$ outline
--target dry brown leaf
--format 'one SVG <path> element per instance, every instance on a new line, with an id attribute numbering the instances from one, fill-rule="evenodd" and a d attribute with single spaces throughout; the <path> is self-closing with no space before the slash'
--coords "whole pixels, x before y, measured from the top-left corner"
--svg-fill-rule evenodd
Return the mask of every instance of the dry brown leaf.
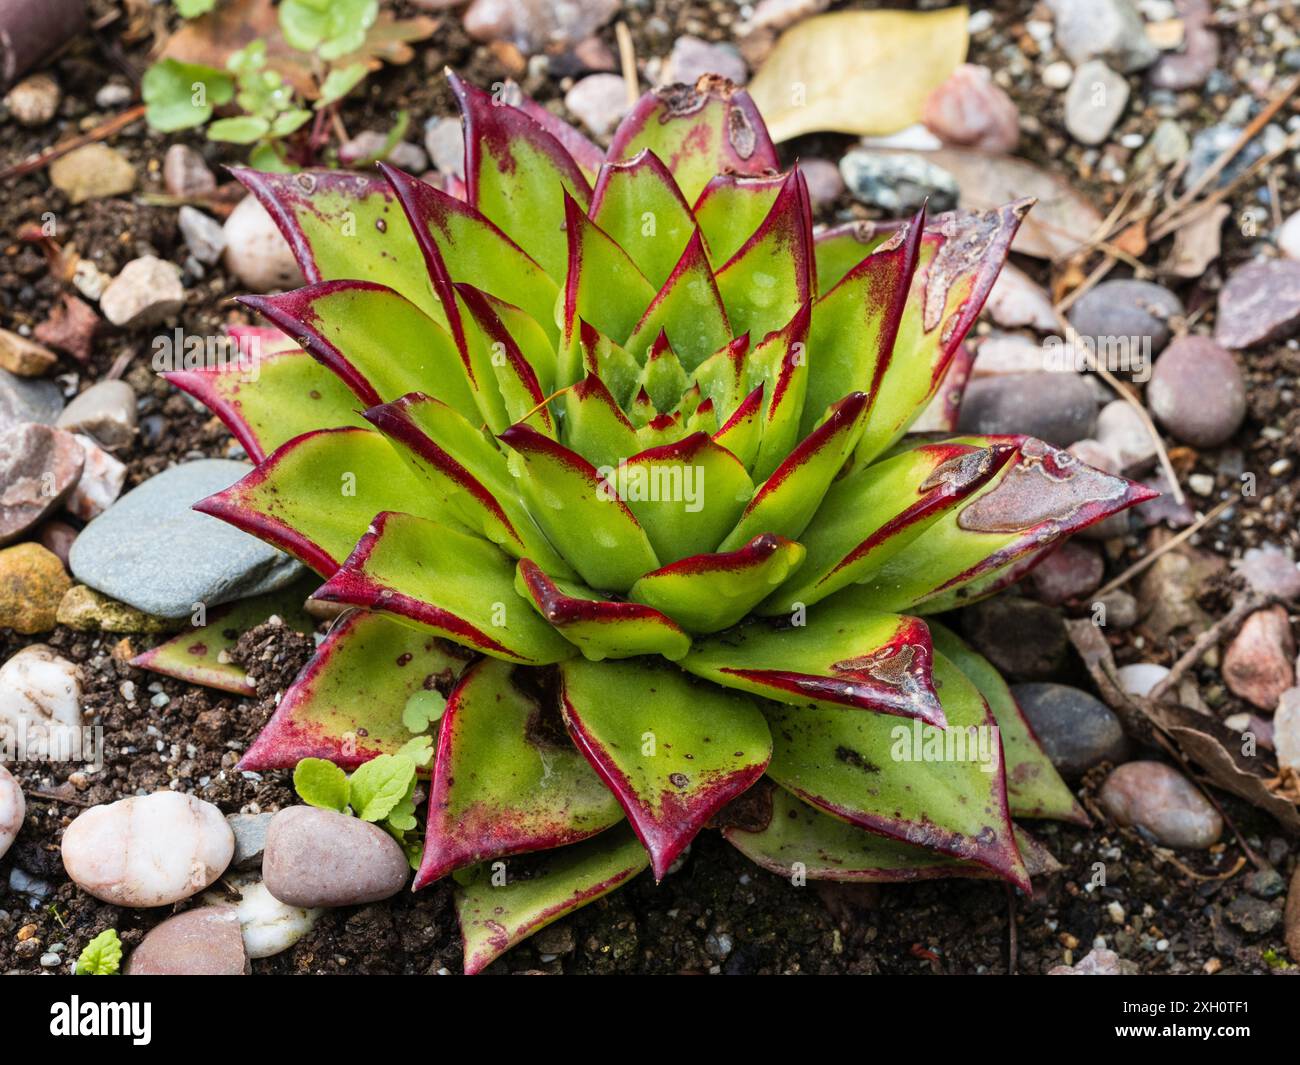
<path id="1" fill-rule="evenodd" d="M 1117 671 L 1109 645 L 1100 629 L 1088 618 L 1066 621 L 1067 633 L 1096 684 L 1104 702 L 1119 715 L 1127 733 L 1150 745 L 1162 734 L 1182 755 L 1201 769 L 1210 782 L 1269 813 L 1290 831 L 1300 831 L 1300 808 L 1276 790 L 1277 774 L 1261 751 L 1252 759 L 1242 754 L 1240 737 L 1212 716 L 1178 704 L 1156 702 L 1124 692 L 1117 679 Z"/>
<path id="2" fill-rule="evenodd" d="M 1140 258 L 1146 251 L 1149 245 L 1147 237 L 1145 221 L 1137 221 L 1127 227 L 1111 240 L 1111 244 L 1117 249 L 1130 255 L 1135 258 Z"/>
<path id="3" fill-rule="evenodd" d="M 1177 276 L 1187 278 L 1199 278 L 1221 253 L 1221 230 L 1223 223 L 1232 212 L 1228 205 L 1221 204 L 1201 213 L 1175 231 L 1173 246 L 1167 268 Z"/>
<path id="4" fill-rule="evenodd" d="M 1062 259 L 1068 257 L 1093 238 L 1103 220 L 1096 207 L 1063 180 L 1022 159 L 967 149 L 946 148 L 923 154 L 929 159 L 953 175 L 959 185 L 961 206 L 974 209 L 987 210 L 1023 197 L 1035 197 L 1038 201 L 1022 223 L 1012 246 L 1013 251 L 1044 259 Z"/>
<path id="5" fill-rule="evenodd" d="M 965 59 L 968 43 L 968 10 L 965 6 L 924 13 L 889 11 L 843 11 L 802 20 L 782 35 L 748 88 L 777 143 L 808 132 L 831 131 L 863 135 L 884 135 L 919 122 L 924 101 Z"/>
<path id="6" fill-rule="evenodd" d="M 187 22 L 167 41 L 160 56 L 224 70 L 229 57 L 256 39 L 263 38 L 267 44 L 267 66 L 279 72 L 298 93 L 309 99 L 318 95 L 312 71 L 312 56 L 289 47 L 280 34 L 277 15 L 271 0 L 232 0 L 218 6 L 213 12 Z M 431 36 L 440 23 L 437 19 L 421 16 L 407 20 L 397 20 L 388 10 L 382 10 L 369 32 L 364 48 L 335 62 L 336 67 L 364 61 L 372 71 L 385 62 L 401 65 L 415 56 L 408 43 Z"/>

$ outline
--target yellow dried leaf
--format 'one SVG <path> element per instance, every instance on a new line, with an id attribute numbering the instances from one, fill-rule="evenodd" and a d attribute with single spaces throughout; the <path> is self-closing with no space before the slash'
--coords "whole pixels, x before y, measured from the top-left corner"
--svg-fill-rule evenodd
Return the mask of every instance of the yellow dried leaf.
<path id="1" fill-rule="evenodd" d="M 773 139 L 778 142 L 812 131 L 832 131 L 864 135 L 886 135 L 918 122 L 926 98 L 966 59 L 968 10 L 961 6 L 934 12 L 854 11 L 831 13 L 802 21 L 783 34 L 748 88 L 763 115 Z"/>

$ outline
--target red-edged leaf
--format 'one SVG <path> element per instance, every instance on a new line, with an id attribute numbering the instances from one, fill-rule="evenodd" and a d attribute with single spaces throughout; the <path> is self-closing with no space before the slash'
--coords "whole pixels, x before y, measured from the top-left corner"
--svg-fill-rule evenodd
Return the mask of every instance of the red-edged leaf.
<path id="1" fill-rule="evenodd" d="M 712 265 L 717 269 L 731 259 L 750 238 L 765 220 L 788 178 L 786 174 L 758 177 L 744 177 L 731 173 L 721 173 L 711 178 L 695 202 L 694 213 L 696 222 L 703 231 Z"/>
<path id="2" fill-rule="evenodd" d="M 975 652 L 946 627 L 932 621 L 929 625 L 935 648 L 971 681 L 988 704 L 998 724 L 1006 763 L 1007 794 L 1010 813 L 1015 817 L 1056 819 L 1088 827 L 1090 820 L 1047 756 L 1006 683 L 992 664 Z"/>
<path id="3" fill-rule="evenodd" d="M 685 369 L 690 372 L 733 338 L 725 309 L 698 230 L 693 234 L 664 284 L 635 326 L 625 345 L 634 355 L 647 349 L 659 335 L 665 334 L 680 358 Z"/>
<path id="4" fill-rule="evenodd" d="M 846 707 L 914 718 L 941 726 L 945 719 L 931 680 L 932 648 L 927 626 L 918 619 L 890 614 L 875 614 L 832 601 L 819 604 L 783 623 L 755 620 L 722 634 L 697 641 L 681 664 L 686 670 L 715 683 L 743 690 L 796 707 L 799 712 L 813 708 L 841 711 Z"/>
<path id="5" fill-rule="evenodd" d="M 554 433 L 550 414 L 545 404 L 547 395 L 534 368 L 534 362 L 542 362 L 544 374 L 549 369 L 548 386 L 553 375 L 553 364 L 549 342 L 539 326 L 516 308 L 490 297 L 469 285 L 457 284 L 456 291 L 459 306 L 466 312 L 462 319 L 473 369 L 476 397 L 489 429 L 498 433 L 514 422 L 535 414 L 541 427 L 549 434 Z"/>
<path id="6" fill-rule="evenodd" d="M 867 582 L 888 560 L 902 552 L 946 511 L 986 484 L 1015 454 L 1014 446 L 1004 443 L 985 448 L 951 443 L 920 446 L 852 473 L 834 482 L 801 539 L 809 554 L 803 567 L 764 604 L 761 613 L 788 613 L 796 603 L 810 605 L 851 584 Z"/>
<path id="7" fill-rule="evenodd" d="M 800 423 L 806 404 L 810 360 L 808 351 L 809 333 L 812 305 L 806 303 L 781 330 L 768 334 L 753 351 L 747 361 L 746 390 L 762 384 L 764 400 L 759 449 L 751 471 L 756 482 L 766 480 L 787 457 L 801 436 Z"/>
<path id="8" fill-rule="evenodd" d="M 555 547 L 592 589 L 625 592 L 640 575 L 660 565 L 644 530 L 610 484 L 586 459 L 525 425 L 515 425 L 501 435 L 501 439 L 522 458 L 522 487 L 530 512 Z"/>
<path id="9" fill-rule="evenodd" d="M 757 535 L 767 532 L 796 539 L 808 525 L 833 479 L 840 471 L 860 437 L 868 407 L 867 396 L 859 392 L 847 396 L 832 408 L 825 421 L 804 439 L 756 492 L 736 527 L 720 545 L 719 550 L 734 550 Z"/>
<path id="10" fill-rule="evenodd" d="M 589 180 L 595 180 L 604 160 L 605 152 L 572 125 L 564 121 L 518 89 L 513 82 L 507 81 L 507 94 L 511 104 L 526 115 L 562 144 Z"/>
<path id="11" fill-rule="evenodd" d="M 880 221 L 856 220 L 820 230 L 814 237 L 814 250 L 818 293 L 826 294 L 849 272 L 899 231 L 907 227 L 908 223 L 900 220 Z"/>
<path id="12" fill-rule="evenodd" d="M 713 435 L 714 441 L 729 450 L 747 468 L 751 468 L 756 460 L 761 443 L 762 425 L 762 405 L 764 390 L 761 386 L 753 391 L 740 403 L 723 424 Z"/>
<path id="13" fill-rule="evenodd" d="M 886 716 L 764 704 L 775 746 L 769 776 L 800 799 L 837 818 L 878 834 L 982 865 L 1027 891 L 1031 886 L 1017 847 L 1007 806 L 1003 758 L 995 721 L 975 687 L 939 654 L 934 657 L 934 676 L 942 697 L 947 729 L 924 724 L 918 719 L 904 726 Z"/>
<path id="14" fill-rule="evenodd" d="M 554 306 L 559 288 L 543 269 L 489 219 L 467 203 L 414 178 L 387 163 L 379 164 L 402 206 L 424 258 L 431 283 L 447 315 L 449 331 L 459 343 L 460 327 L 455 310 L 452 284 L 462 282 L 517 305 L 546 330 L 553 343 L 559 335 L 554 320 Z"/>
<path id="15" fill-rule="evenodd" d="M 369 409 L 364 416 L 397 445 L 397 454 L 404 459 L 421 482 L 421 492 L 432 491 L 442 510 L 515 557 L 532 557 L 555 573 L 570 576 L 572 572 L 550 545 L 518 497 L 518 490 L 503 454 L 480 431 L 444 403 L 415 392 L 391 403 Z"/>
<path id="16" fill-rule="evenodd" d="M 742 799 L 746 814 L 745 824 L 731 824 L 723 828 L 723 837 L 752 861 L 781 877 L 859 883 L 891 883 L 952 877 L 986 879 L 998 876 L 986 867 L 868 831 L 823 813 L 780 787 L 759 784 L 750 794 L 763 790 L 768 793 L 751 801 L 749 794 Z M 1061 867 L 1044 847 L 1017 826 L 1013 826 L 1015 839 L 1030 877 L 1058 871 Z M 762 811 L 750 809 L 762 802 Z"/>
<path id="17" fill-rule="evenodd" d="M 649 852 L 656 880 L 662 879 L 677 856 L 721 807 L 751 786 L 761 775 L 771 755 L 772 741 L 762 714 L 749 698 L 695 682 L 669 666 L 645 660 L 593 664 L 579 658 L 562 666 L 561 708 L 574 741 L 621 803 L 632 825 Z"/>
<path id="18" fill-rule="evenodd" d="M 664 163 L 648 148 L 625 162 L 607 162 L 601 167 L 588 216 L 623 249 L 655 288 L 662 287 L 672 272 L 688 242 L 697 231 L 690 207 Z"/>
<path id="19" fill-rule="evenodd" d="M 743 466 L 730 452 L 701 432 L 674 443 L 641 451 L 606 475 L 644 530 L 659 561 L 665 564 L 713 550 L 735 523 L 753 491 L 753 484 Z"/>
<path id="20" fill-rule="evenodd" d="M 228 658 L 241 635 L 275 615 L 297 631 L 310 634 L 315 628 L 315 622 L 303 609 L 305 601 L 319 582 L 316 578 L 309 576 L 283 590 L 225 605 L 209 611 L 205 625 L 190 628 L 132 659 L 131 665 L 190 683 L 203 685 L 243 696 L 254 694 L 254 686 L 248 681 L 246 671 Z"/>
<path id="21" fill-rule="evenodd" d="M 410 226 L 406 224 L 391 187 L 380 177 L 330 170 L 306 170 L 291 174 L 263 172 L 237 167 L 230 171 L 265 207 L 288 242 L 308 283 L 347 279 L 372 282 L 395 290 L 441 324 L 445 324 L 442 308 L 432 289 Z"/>
<path id="22" fill-rule="evenodd" d="M 736 551 L 718 554 L 704 554 L 682 559 L 643 576 L 629 590 L 629 599 L 654 607 L 671 617 L 690 632 L 707 633 L 720 631 L 742 620 L 771 590 L 798 569 L 804 558 L 804 546 L 782 537 L 763 534 Z"/>
<path id="23" fill-rule="evenodd" d="M 962 506 L 949 510 L 904 551 L 888 561 L 870 584 L 850 587 L 839 593 L 867 609 L 937 612 L 958 606 L 992 590 L 991 583 L 1006 571 L 1064 537 L 1157 494 L 1142 485 L 1089 468 L 1073 456 L 1033 438 L 1020 438 L 1020 451 L 995 478 Z M 1008 438 L 962 437 L 960 442 L 1000 441 Z"/>
<path id="24" fill-rule="evenodd" d="M 587 218 L 579 204 L 567 194 L 564 199 L 568 270 L 564 296 L 563 333 L 566 343 L 574 337 L 579 320 L 589 323 L 602 333 L 620 343 L 632 333 L 641 312 L 654 298 L 654 289 L 627 255 L 598 225 Z"/>
<path id="25" fill-rule="evenodd" d="M 449 80 L 462 112 L 466 144 L 465 177 L 469 204 L 495 223 L 557 280 L 565 272 L 567 255 L 564 231 L 566 197 L 576 198 L 585 213 L 591 202 L 591 188 L 576 163 L 558 140 L 518 109 L 497 103 L 489 94 L 449 73 Z"/>
<path id="26" fill-rule="evenodd" d="M 392 289 L 371 282 L 330 281 L 274 296 L 243 296 L 240 300 L 295 338 L 312 356 L 335 373 L 367 407 L 393 400 L 411 391 L 426 389 L 468 417 L 479 415 L 478 388 L 471 387 L 472 377 L 451 337 L 440 325 Z"/>
<path id="27" fill-rule="evenodd" d="M 490 542 L 434 521 L 401 513 L 380 513 L 342 567 L 315 593 L 318 599 L 379 611 L 495 657 L 532 665 L 554 663 L 572 655 L 574 648 L 547 625 L 513 589 L 514 562 Z"/>
<path id="28" fill-rule="evenodd" d="M 564 413 L 562 426 L 565 445 L 582 456 L 595 467 L 613 467 L 637 451 L 636 430 L 621 409 L 605 384 L 595 373 L 589 373 L 585 378 L 565 391 L 559 399 Z"/>
<path id="29" fill-rule="evenodd" d="M 196 504 L 194 509 L 221 519 L 293 555 L 325 577 L 336 572 L 379 511 L 402 508 L 432 516 L 440 509 L 437 501 L 431 498 L 384 437 L 368 429 L 343 428 L 313 431 L 290 440 L 236 484 Z"/>
<path id="30" fill-rule="evenodd" d="M 233 361 L 225 365 L 164 372 L 162 376 L 178 388 L 199 400 L 222 420 L 254 462 L 260 462 L 291 438 L 314 429 L 363 425 L 355 395 L 338 376 L 301 349 L 292 347 L 262 355 L 256 363 L 246 368 Z"/>
<path id="31" fill-rule="evenodd" d="M 418 692 L 435 689 L 447 691 L 470 657 L 463 649 L 417 629 L 366 611 L 352 611 L 336 622 L 314 656 L 283 695 L 271 719 L 236 767 L 243 772 L 292 767 L 306 757 L 324 758 L 349 770 L 381 754 L 393 754 L 413 737 L 402 719 L 408 700 Z"/>
<path id="32" fill-rule="evenodd" d="M 622 821 L 622 807 L 566 735 L 551 691 L 546 689 L 537 674 L 488 658 L 470 668 L 452 691 L 440 724 L 437 755 L 431 783 L 423 858 L 412 887 L 417 890 L 466 865 L 511 855 L 575 844 Z"/>
<path id="33" fill-rule="evenodd" d="M 979 314 L 1008 253 L 1013 238 L 1032 201 L 1024 200 L 984 213 L 961 212 L 941 215 L 931 220 L 921 238 L 917 264 L 890 357 L 873 396 L 872 409 L 855 459 L 860 466 L 871 461 L 901 436 L 939 388 L 955 354 Z"/>
<path id="34" fill-rule="evenodd" d="M 733 329 L 737 333 L 748 332 L 759 338 L 785 325 L 812 296 L 813 272 L 811 208 L 805 180 L 798 170 L 791 172 L 762 224 L 731 259 L 717 271 L 717 283 Z"/>
<path id="35" fill-rule="evenodd" d="M 517 567 L 516 590 L 531 601 L 541 616 L 591 660 L 620 659 L 640 655 L 659 655 L 670 660 L 680 659 L 690 647 L 690 637 L 670 618 L 654 609 L 634 602 L 609 601 L 590 589 L 569 582 L 555 581 L 533 562 L 524 558 Z"/>
<path id="36" fill-rule="evenodd" d="M 644 95 L 615 130 L 608 155 L 611 160 L 627 160 L 645 147 L 655 152 L 668 166 L 687 200 L 692 202 L 715 174 L 728 172 L 745 175 L 759 175 L 779 169 L 777 155 L 758 111 L 747 93 L 716 75 L 703 75 L 692 88 L 681 84 L 662 87 Z"/>
<path id="37" fill-rule="evenodd" d="M 800 433 L 808 433 L 829 406 L 851 391 L 865 391 L 875 403 L 888 367 L 916 266 L 924 218 L 923 209 L 910 225 L 848 272 L 838 284 L 815 303 L 812 318 L 808 391 Z"/>
<path id="38" fill-rule="evenodd" d="M 454 898 L 464 946 L 464 970 L 467 975 L 477 974 L 518 943 L 554 921 L 608 894 L 645 869 L 649 863 L 645 850 L 629 828 L 616 826 L 587 841 L 507 861 L 505 884 L 500 884 L 494 869 L 480 865 L 468 883 L 457 883 Z"/>

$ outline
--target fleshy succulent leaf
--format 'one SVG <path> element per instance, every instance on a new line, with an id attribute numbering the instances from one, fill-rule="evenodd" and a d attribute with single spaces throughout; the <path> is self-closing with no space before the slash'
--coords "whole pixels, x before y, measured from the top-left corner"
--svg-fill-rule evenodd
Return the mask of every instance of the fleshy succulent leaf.
<path id="1" fill-rule="evenodd" d="M 998 875 L 982 865 L 871 832 L 827 814 L 803 802 L 781 787 L 773 787 L 762 815 L 743 825 L 729 825 L 722 830 L 725 838 L 752 861 L 781 877 L 859 883 L 893 883 L 947 877 L 991 878 Z M 1014 826 L 1014 834 L 1029 876 L 1052 871 L 1053 858 L 1019 826 Z"/>
<path id="2" fill-rule="evenodd" d="M 387 511 L 379 514 L 344 564 L 316 594 L 317 599 L 379 611 L 495 657 L 527 664 L 550 664 L 572 655 L 574 648 L 545 623 L 513 589 L 514 565 L 506 554 L 486 540 L 428 519 Z"/>
<path id="3" fill-rule="evenodd" d="M 787 178 L 764 221 L 734 256 L 717 270 L 717 284 L 734 332 L 749 332 L 752 337 L 761 337 L 784 326 L 813 295 L 813 260 L 811 210 L 806 183 L 801 173 L 795 169 Z"/>
<path id="4" fill-rule="evenodd" d="M 638 450 L 636 431 L 600 377 L 590 372 L 584 379 L 563 392 L 559 400 L 564 416 L 564 443 L 597 468 L 614 467 Z"/>
<path id="5" fill-rule="evenodd" d="M 845 394 L 855 390 L 868 393 L 873 403 L 878 399 L 884 374 L 889 370 L 896 335 L 904 313 L 910 285 L 916 266 L 924 215 L 923 209 L 908 227 L 857 264 L 833 288 L 823 294 L 816 304 L 809 346 L 811 354 L 807 401 L 803 411 L 803 434 L 809 432 L 827 408 Z M 929 373 L 928 363 L 917 367 L 917 373 Z"/>
<path id="6" fill-rule="evenodd" d="M 556 553 L 519 499 L 504 454 L 456 411 L 437 400 L 417 392 L 367 411 L 364 417 L 389 438 L 417 478 L 431 489 L 442 513 L 450 515 L 517 558 L 532 557 L 560 576 L 573 573 L 561 557 Z"/>
<path id="7" fill-rule="evenodd" d="M 783 329 L 768 334 L 753 350 L 748 357 L 745 387 L 748 392 L 761 383 L 763 387 L 764 403 L 759 448 L 752 472 L 756 481 L 765 481 L 786 458 L 794 446 L 805 434 L 800 431 L 801 416 L 805 408 L 809 374 L 808 343 L 811 304 L 805 304 Z"/>
<path id="8" fill-rule="evenodd" d="M 522 465 L 521 480 L 529 509 L 549 539 L 590 587 L 606 591 L 626 591 L 641 574 L 660 565 L 645 532 L 612 485 L 585 459 L 527 426 L 515 425 L 500 437 L 516 453 Z"/>
<path id="9" fill-rule="evenodd" d="M 643 309 L 654 299 L 655 291 L 625 251 L 594 222 L 587 218 L 578 202 L 566 194 L 564 198 L 564 220 L 567 237 L 567 273 L 564 294 L 564 337 L 572 338 L 580 320 L 589 323 L 602 333 L 620 342 L 632 334 Z"/>
<path id="10" fill-rule="evenodd" d="M 715 175 L 701 192 L 694 206 L 695 221 L 703 232 L 712 266 L 719 268 L 732 258 L 765 220 L 786 182 L 786 175 L 744 177 L 730 173 Z"/>
<path id="11" fill-rule="evenodd" d="M 682 559 L 643 576 L 629 589 L 629 598 L 662 611 L 692 633 L 718 632 L 739 622 L 780 583 L 800 566 L 805 554 L 803 545 L 778 536 L 763 534 L 736 551 L 716 554 L 703 554 Z"/>
<path id="12" fill-rule="evenodd" d="M 565 234 L 566 200 L 573 198 L 585 213 L 591 202 L 591 188 L 577 164 L 557 139 L 518 109 L 498 102 L 488 93 L 450 74 L 452 88 L 462 112 L 466 146 L 465 175 L 468 202 L 510 236 L 554 279 L 564 275 L 567 257 Z"/>
<path id="13" fill-rule="evenodd" d="M 677 856 L 721 807 L 751 786 L 762 773 L 771 755 L 771 739 L 763 715 L 748 697 L 695 682 L 669 666 L 641 660 L 595 664 L 577 658 L 562 667 L 561 705 L 564 719 L 575 742 L 621 803 L 632 825 L 649 852 L 655 879 L 661 880 Z"/>
<path id="14" fill-rule="evenodd" d="M 868 407 L 868 397 L 856 391 L 832 407 L 826 419 L 795 448 L 755 493 L 736 526 L 718 548 L 723 551 L 734 550 L 755 536 L 767 531 L 796 540 L 811 520 L 823 496 L 853 450 L 860 436 Z"/>
<path id="15" fill-rule="evenodd" d="M 753 492 L 753 483 L 737 458 L 704 433 L 697 433 L 674 444 L 648 449 L 631 457 L 608 476 L 648 537 L 658 559 L 665 564 L 713 550 L 728 532 L 732 529 Z"/>
<path id="16" fill-rule="evenodd" d="M 588 658 L 597 661 L 607 658 L 626 658 L 639 655 L 659 655 L 670 660 L 680 659 L 690 648 L 690 637 L 670 618 L 655 609 L 634 602 L 610 601 L 591 589 L 550 578 L 536 563 L 524 558 L 517 567 L 516 590 L 533 604 L 539 614 Z"/>
<path id="17" fill-rule="evenodd" d="M 743 175 L 758 175 L 779 169 L 777 154 L 749 94 L 715 75 L 703 75 L 694 86 L 670 85 L 644 95 L 615 130 L 607 158 L 625 161 L 647 147 L 668 164 L 687 201 L 693 202 L 711 178 L 726 171 Z"/>
<path id="18" fill-rule="evenodd" d="M 902 725 L 881 714 L 854 714 L 801 707 L 766 707 L 775 748 L 768 775 L 804 801 L 836 817 L 873 832 L 984 865 L 1028 891 L 1028 879 L 1014 839 L 1006 803 L 1002 754 L 992 716 L 974 685 L 940 655 L 934 655 L 935 682 L 942 694 L 946 729 L 916 721 Z"/>
<path id="19" fill-rule="evenodd" d="M 595 181 L 605 158 L 604 150 L 591 141 L 576 128 L 556 116 L 525 94 L 512 81 L 506 81 L 506 99 L 560 142 L 589 180 Z"/>
<path id="20" fill-rule="evenodd" d="M 931 679 L 932 647 L 927 627 L 918 619 L 886 614 L 871 614 L 834 601 L 821 604 L 785 622 L 751 620 L 736 629 L 697 641 L 681 664 L 687 671 L 718 684 L 743 690 L 811 712 L 815 709 L 842 712 L 845 707 L 916 718 L 927 723 L 942 725 L 945 716 Z"/>
<path id="21" fill-rule="evenodd" d="M 553 341 L 559 336 L 553 313 L 559 287 L 543 269 L 496 225 L 464 201 L 451 196 L 387 164 L 380 164 L 405 212 L 426 264 L 431 284 L 449 318 L 449 330 L 456 336 L 455 310 L 451 287 L 454 283 L 465 283 L 522 307 Z"/>
<path id="22" fill-rule="evenodd" d="M 866 609 L 938 612 L 975 599 L 989 588 L 979 583 L 996 577 L 1030 555 L 1103 518 L 1152 497 L 1153 492 L 1139 484 L 1095 470 L 1073 456 L 1033 438 L 1021 438 L 1018 452 L 989 483 L 958 507 L 950 509 L 910 544 L 907 550 L 889 560 L 870 584 L 856 586 L 839 593 Z M 995 441 L 1009 438 L 959 438 L 959 441 Z"/>
<path id="23" fill-rule="evenodd" d="M 189 627 L 177 635 L 134 657 L 130 664 L 134 667 L 243 696 L 251 695 L 255 690 L 244 669 L 229 659 L 229 653 L 235 646 L 240 636 L 273 616 L 279 616 L 287 626 L 307 634 L 315 629 L 315 622 L 303 609 L 304 602 L 319 581 L 309 576 L 280 591 L 243 600 L 213 609 L 207 614 L 206 623 L 197 627 Z"/>
<path id="24" fill-rule="evenodd" d="M 668 279 L 687 245 L 698 231 L 690 208 L 668 169 L 656 154 L 646 149 L 624 162 L 607 162 L 601 168 L 594 192 L 589 217 L 622 248 L 653 287 L 661 288 Z"/>
<path id="25" fill-rule="evenodd" d="M 408 392 L 425 389 L 471 418 L 480 411 L 474 388 L 468 382 L 460 355 L 447 330 L 393 290 L 371 282 L 329 281 L 276 296 L 244 296 L 241 301 L 296 338 L 309 353 L 336 374 L 366 407 L 393 400 Z"/>
<path id="26" fill-rule="evenodd" d="M 396 754 L 413 737 L 403 718 L 408 701 L 420 691 L 448 690 L 469 659 L 471 653 L 419 629 L 393 621 L 378 613 L 351 611 L 337 621 L 306 666 L 283 695 L 271 719 L 238 764 L 241 772 L 293 767 L 303 758 L 324 758 L 350 770 L 381 754 Z"/>
<path id="27" fill-rule="evenodd" d="M 847 273 L 878 249 L 896 233 L 907 226 L 907 222 L 895 221 L 876 222 L 865 220 L 856 220 L 819 231 L 814 235 L 814 253 L 818 292 L 824 294 L 829 293 Z"/>
<path id="28" fill-rule="evenodd" d="M 467 975 L 477 974 L 518 943 L 554 921 L 598 899 L 626 883 L 650 864 L 645 850 L 631 829 L 615 827 L 584 842 L 506 863 L 506 882 L 498 887 L 491 869 L 480 865 L 467 883 L 456 884 L 455 905 L 464 944 L 464 970 Z M 510 871 L 516 862 L 526 873 L 512 878 Z"/>
<path id="29" fill-rule="evenodd" d="M 356 398 L 338 376 L 293 344 L 287 349 L 263 353 L 250 367 L 235 361 L 222 365 L 166 372 L 162 375 L 172 384 L 202 402 L 224 422 L 254 462 L 260 462 L 291 438 L 315 429 L 342 426 L 363 426 Z"/>
<path id="30" fill-rule="evenodd" d="M 878 376 L 871 412 L 855 459 L 860 466 L 872 460 L 901 436 L 937 391 L 957 350 L 980 313 L 1021 222 L 1033 201 L 1023 200 L 984 213 L 966 212 L 943 214 L 930 221 L 921 237 L 909 293 L 894 340 L 892 356 Z"/>
<path id="31" fill-rule="evenodd" d="M 391 288 L 444 325 L 443 309 L 433 291 L 410 227 L 403 223 L 402 211 L 388 183 L 379 177 L 329 170 L 305 170 L 294 173 L 266 173 L 244 168 L 232 168 L 233 175 L 262 203 L 289 243 L 304 277 L 310 283 L 344 280 L 366 281 Z"/>
<path id="32" fill-rule="evenodd" d="M 634 354 L 648 349 L 661 334 L 665 334 L 689 372 L 731 340 L 732 332 L 712 270 L 709 265 L 698 229 L 690 239 L 667 279 L 636 325 L 625 346 Z"/>
<path id="33" fill-rule="evenodd" d="M 870 580 L 888 560 L 904 550 L 945 512 L 985 484 L 1013 456 L 1014 448 L 1008 443 L 982 448 L 961 444 L 936 444 L 917 447 L 849 474 L 833 483 L 800 541 L 809 553 L 805 565 L 763 605 L 761 614 L 789 613 L 797 602 L 808 606 L 847 586 Z"/>
<path id="34" fill-rule="evenodd" d="M 984 698 L 997 721 L 1006 763 L 1006 786 L 1010 813 L 1015 817 L 1056 819 L 1086 826 L 1090 824 L 1088 816 L 1048 758 L 1005 681 L 989 661 L 974 651 L 946 627 L 932 621 L 929 625 L 935 649 L 964 674 Z"/>
<path id="35" fill-rule="evenodd" d="M 576 843 L 615 825 L 624 818 L 621 807 L 565 733 L 553 700 L 538 682 L 537 672 L 487 658 L 467 671 L 450 695 L 441 723 L 430 797 L 423 858 L 414 885 L 417 890 L 454 870 L 476 862 Z"/>
<path id="36" fill-rule="evenodd" d="M 430 496 L 384 437 L 369 429 L 341 428 L 314 431 L 290 440 L 234 485 L 196 504 L 194 509 L 221 519 L 286 551 L 325 577 L 333 574 L 347 557 L 379 511 L 404 508 L 429 517 L 442 512 L 437 500 Z"/>

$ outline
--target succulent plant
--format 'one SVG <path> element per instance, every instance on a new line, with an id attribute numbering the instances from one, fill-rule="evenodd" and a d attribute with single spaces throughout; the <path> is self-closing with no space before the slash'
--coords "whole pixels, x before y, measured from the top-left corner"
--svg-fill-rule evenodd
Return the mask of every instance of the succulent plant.
<path id="1" fill-rule="evenodd" d="M 760 866 L 797 879 L 892 881 L 935 876 L 997 876 L 1025 889 L 1039 850 L 1011 817 L 1084 818 L 993 668 L 941 625 L 919 620 L 1010 585 L 1070 533 L 1146 498 L 1148 491 L 1032 438 L 954 436 L 953 414 L 966 364 L 963 346 L 1029 203 L 890 224 L 855 223 L 814 234 L 806 184 L 797 167 L 786 174 L 747 94 L 716 78 L 647 93 L 620 124 L 607 154 L 529 99 L 499 99 L 452 77 L 467 136 L 463 184 L 440 190 L 386 165 L 381 175 L 237 172 L 289 238 L 309 285 L 292 293 L 242 298 L 284 334 L 245 328 L 267 340 L 255 382 L 237 366 L 169 374 L 223 419 L 258 466 L 199 508 L 286 550 L 323 578 L 314 599 L 346 607 L 240 764 L 245 770 L 291 766 L 311 755 L 351 768 L 411 741 L 413 700 L 443 695 L 416 889 L 453 873 L 468 972 L 478 970 L 549 921 L 602 896 L 649 866 L 661 880 L 701 828 L 712 827 Z M 932 433 L 907 434 L 923 410 Z"/>

